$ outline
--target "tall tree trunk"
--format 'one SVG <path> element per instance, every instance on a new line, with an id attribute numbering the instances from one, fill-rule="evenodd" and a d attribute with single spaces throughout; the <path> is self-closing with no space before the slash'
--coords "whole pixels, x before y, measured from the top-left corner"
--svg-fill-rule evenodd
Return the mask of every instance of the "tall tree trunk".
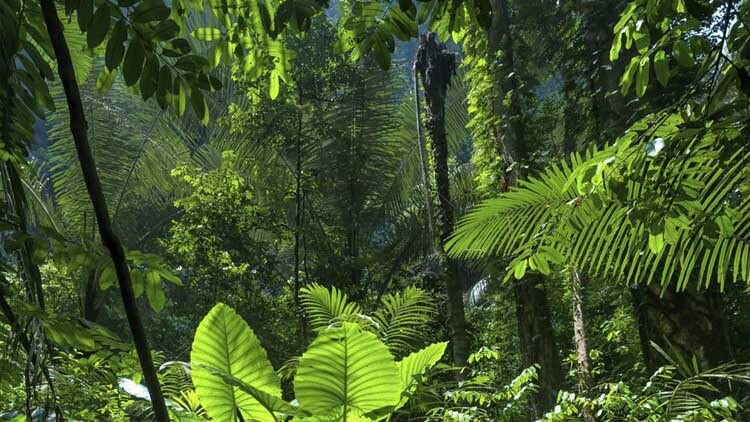
<path id="1" fill-rule="evenodd" d="M 518 178 L 524 175 L 523 161 L 529 158 L 524 133 L 524 121 L 520 105 L 517 80 L 518 74 L 515 70 L 513 43 L 507 0 L 493 0 L 493 18 L 488 34 L 488 60 L 500 60 L 502 64 L 495 78 L 499 91 L 495 98 L 494 112 L 502 116 L 502 120 L 507 123 L 507 129 L 499 129 L 496 135 L 498 152 L 503 158 L 503 167 L 513 169 L 501 175 L 504 189 L 508 189 L 517 183 Z M 539 378 L 540 390 L 532 402 L 537 417 L 541 417 L 545 410 L 554 407 L 556 395 L 555 391 L 563 382 L 564 376 L 551 322 L 551 314 L 543 281 L 540 275 L 529 274 L 524 279 L 514 283 L 514 287 L 520 344 L 524 364 L 528 366 L 535 364 L 540 365 Z M 510 100 L 507 106 L 502 103 L 510 92 Z"/>
<path id="2" fill-rule="evenodd" d="M 432 200 L 430 195 L 431 187 L 428 166 L 426 148 L 422 132 L 421 111 L 418 78 L 418 74 L 415 66 L 413 75 L 414 79 L 415 113 L 416 117 L 417 140 L 419 151 L 422 176 L 423 186 L 423 192 L 425 204 L 425 210 L 431 249 L 434 253 L 434 240 Z"/>
<path id="3" fill-rule="evenodd" d="M 445 48 L 439 41 L 436 34 L 428 32 L 420 37 L 420 43 L 414 67 L 422 82 L 424 89 L 427 114 L 427 129 L 431 136 L 438 205 L 438 226 L 445 269 L 448 316 L 452 339 L 453 361 L 458 366 L 465 366 L 469 352 L 469 343 L 466 331 L 463 296 L 463 288 L 459 276 L 459 271 L 455 261 L 444 255 L 444 246 L 453 231 L 454 219 L 452 202 L 451 204 L 448 165 L 448 147 L 445 124 L 445 96 L 456 67 L 456 57 Z"/>
<path id="4" fill-rule="evenodd" d="M 572 310 L 573 324 L 577 363 L 578 389 L 580 394 L 589 395 L 594 386 L 593 369 L 589 348 L 589 341 L 587 333 L 587 322 L 584 310 L 584 290 L 588 280 L 574 267 L 570 267 L 571 278 Z M 573 119 L 572 113 L 575 103 L 574 98 L 568 95 L 564 111 L 566 119 L 565 125 L 564 152 L 566 159 L 576 150 L 576 135 L 570 124 Z M 591 408 L 582 408 L 582 416 L 586 422 L 595 422 L 594 416 Z M 570 93 L 574 90 L 569 85 L 571 81 L 566 77 L 566 93 Z"/>
<path id="5" fill-rule="evenodd" d="M 58 72 L 66 97 L 70 120 L 70 126 L 83 176 L 95 213 L 102 243 L 109 252 L 115 269 L 124 306 L 143 374 L 149 393 L 156 420 L 160 422 L 169 422 L 169 417 L 148 345 L 144 328 L 140 318 L 123 247 L 113 230 L 106 203 L 87 137 L 87 127 L 80 94 L 76 80 L 70 54 L 56 8 L 53 0 L 40 0 L 41 9 L 57 62 Z"/>
<path id="6" fill-rule="evenodd" d="M 300 254 L 301 238 L 303 227 L 303 212 L 302 169 L 302 110 L 300 107 L 298 113 L 296 148 L 296 159 L 295 216 L 294 243 L 294 297 L 295 309 L 298 316 L 299 344 L 299 348 L 300 354 L 304 349 L 307 342 L 306 324 L 303 310 L 301 305 L 300 292 L 302 284 L 300 277 Z"/>
<path id="7" fill-rule="evenodd" d="M 573 267 L 571 270 L 572 302 L 572 311 L 574 327 L 574 337 L 576 345 L 576 353 L 578 368 L 578 377 L 579 391 L 581 394 L 588 395 L 594 387 L 593 370 L 592 362 L 590 357 L 585 315 L 583 308 L 584 299 L 583 299 L 585 280 L 583 276 Z M 594 422 L 595 420 L 591 409 L 583 407 L 582 412 L 583 417 L 586 422 Z"/>

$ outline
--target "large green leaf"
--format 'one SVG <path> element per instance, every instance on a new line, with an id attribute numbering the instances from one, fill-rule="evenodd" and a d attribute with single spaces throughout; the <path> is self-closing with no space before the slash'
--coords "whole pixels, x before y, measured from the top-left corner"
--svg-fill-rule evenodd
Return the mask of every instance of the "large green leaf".
<path id="1" fill-rule="evenodd" d="M 292 404 L 285 401 L 281 398 L 254 387 L 233 376 L 227 374 L 210 367 L 201 366 L 211 373 L 221 378 L 225 383 L 236 387 L 252 396 L 269 411 L 275 413 L 279 413 L 290 416 L 309 416 L 309 413 Z"/>
<path id="2" fill-rule="evenodd" d="M 396 406 L 400 399 L 401 383 L 397 366 L 387 348 L 374 334 L 361 330 L 357 324 L 345 323 L 343 325 L 323 331 L 302 356 L 294 383 L 294 390 L 301 407 L 317 416 L 327 416 L 357 414 L 365 414 L 373 410 Z"/>
<path id="3" fill-rule="evenodd" d="M 400 374 L 402 389 L 402 397 L 397 407 L 398 409 L 407 403 L 410 394 L 416 389 L 419 382 L 419 377 L 423 375 L 439 361 L 443 356 L 448 343 L 442 342 L 440 343 L 435 343 L 409 355 L 397 363 Z"/>
<path id="4" fill-rule="evenodd" d="M 238 408 L 244 420 L 265 421 L 275 421 L 274 415 L 254 397 L 241 389 L 228 383 L 205 367 L 209 367 L 229 376 L 233 377 L 258 390 L 277 397 L 281 395 L 280 382 L 256 336 L 244 320 L 225 304 L 218 303 L 204 318 L 197 329 L 191 352 L 191 359 L 193 383 L 203 406 L 211 418 L 218 421 L 235 421 Z"/>
<path id="5" fill-rule="evenodd" d="M 109 29 L 111 22 L 111 11 L 108 3 L 103 3 L 94 14 L 92 19 L 92 23 L 87 33 L 87 43 L 89 48 L 95 48 L 103 42 Z"/>

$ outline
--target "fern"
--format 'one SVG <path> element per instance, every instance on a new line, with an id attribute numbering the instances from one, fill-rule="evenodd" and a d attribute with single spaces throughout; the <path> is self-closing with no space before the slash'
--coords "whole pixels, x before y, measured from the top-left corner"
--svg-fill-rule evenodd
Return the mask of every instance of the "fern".
<path id="1" fill-rule="evenodd" d="M 308 286 L 303 287 L 300 291 L 300 299 L 309 323 L 317 332 L 334 323 L 355 319 L 362 314 L 362 310 L 360 306 L 355 303 L 349 302 L 346 295 L 334 286 L 328 289 L 316 283 L 313 283 Z"/>
<path id="2" fill-rule="evenodd" d="M 388 346 L 390 352 L 396 355 L 402 355 L 411 351 L 424 336 L 423 330 L 435 311 L 433 304 L 427 292 L 414 287 L 409 287 L 402 292 L 389 294 L 381 298 L 380 307 L 370 316 L 364 315 L 362 308 L 358 305 L 349 301 L 346 295 L 335 287 L 326 288 L 316 283 L 301 288 L 301 303 L 311 326 L 317 331 L 346 322 L 360 322 L 364 328 L 373 332 Z"/>
<path id="3" fill-rule="evenodd" d="M 415 344 L 424 337 L 424 329 L 435 311 L 428 293 L 412 286 L 399 293 L 394 293 L 384 296 L 381 300 L 381 307 L 373 313 L 373 318 L 377 324 L 377 329 L 381 340 L 388 345 L 390 351 L 394 354 L 402 354 L 414 349 Z"/>

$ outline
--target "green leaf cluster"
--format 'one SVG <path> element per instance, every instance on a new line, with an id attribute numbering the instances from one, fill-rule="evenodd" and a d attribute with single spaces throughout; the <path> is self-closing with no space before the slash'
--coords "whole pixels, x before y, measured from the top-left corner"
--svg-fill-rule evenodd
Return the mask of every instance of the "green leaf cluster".
<path id="1" fill-rule="evenodd" d="M 287 402 L 280 397 L 279 381 L 266 357 L 265 352 L 250 328 L 232 309 L 219 303 L 207 315 L 196 330 L 191 357 L 194 384 L 202 405 L 212 418 L 222 420 L 254 420 L 280 420 L 293 416 L 295 420 L 381 420 L 404 404 L 415 385 L 415 377 L 423 374 L 441 358 L 447 343 L 438 343 L 416 352 L 397 362 L 384 344 L 373 334 L 350 322 L 339 323 L 322 330 L 300 359 L 294 384 L 297 405 Z"/>

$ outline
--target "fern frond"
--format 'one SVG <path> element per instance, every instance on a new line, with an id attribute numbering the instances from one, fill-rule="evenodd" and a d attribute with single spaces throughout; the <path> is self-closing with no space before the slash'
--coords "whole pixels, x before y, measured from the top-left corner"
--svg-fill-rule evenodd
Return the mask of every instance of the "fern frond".
<path id="1" fill-rule="evenodd" d="M 425 337 L 424 328 L 434 313 L 435 309 L 429 295 L 423 290 L 410 286 L 403 291 L 386 295 L 381 300 L 380 308 L 374 313 L 373 318 L 377 324 L 378 335 L 394 355 L 402 355 L 414 350 L 418 342 Z"/>
<path id="2" fill-rule="evenodd" d="M 356 318 L 362 313 L 362 309 L 358 304 L 348 301 L 347 295 L 335 287 L 327 288 L 317 283 L 313 283 L 300 289 L 300 299 L 309 323 L 314 330 L 320 330 L 324 329 L 333 323 L 340 322 Z"/>

